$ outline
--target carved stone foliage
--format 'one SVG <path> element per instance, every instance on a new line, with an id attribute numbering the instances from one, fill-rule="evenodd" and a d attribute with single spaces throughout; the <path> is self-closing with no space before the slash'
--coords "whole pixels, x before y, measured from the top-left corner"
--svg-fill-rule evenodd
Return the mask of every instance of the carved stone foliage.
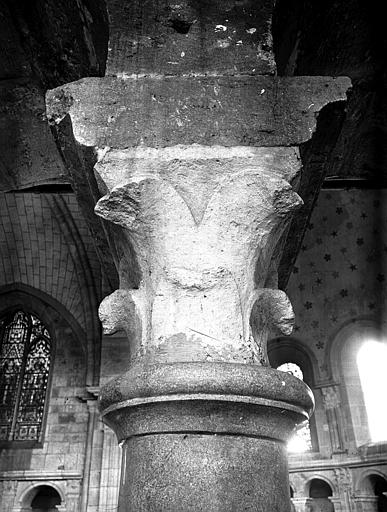
<path id="1" fill-rule="evenodd" d="M 316 125 L 316 114 L 332 100 L 343 99 L 350 82 L 346 79 L 327 79 L 319 77 L 280 78 L 269 76 L 119 76 L 81 80 L 49 92 L 47 98 L 50 122 L 64 132 L 69 115 L 77 144 L 94 148 L 100 159 L 95 168 L 100 191 L 105 196 L 98 201 L 95 213 L 122 228 L 115 237 L 120 288 L 101 305 L 100 314 L 107 333 L 123 327 L 132 341 L 132 360 L 157 351 L 156 361 L 214 360 L 265 363 L 265 340 L 269 330 L 290 334 L 294 315 L 286 295 L 277 289 L 277 268 L 285 235 L 293 213 L 302 203 L 292 187 L 297 188 L 300 162 L 296 146 L 309 139 Z"/>
<path id="2" fill-rule="evenodd" d="M 337 484 L 338 489 L 348 490 L 352 490 L 353 484 L 352 475 L 350 469 L 343 467 L 339 468 L 334 469 L 334 473 Z"/>
<path id="3" fill-rule="evenodd" d="M 97 204 L 96 212 L 104 218 L 125 228 L 125 235 L 120 241 L 120 289 L 104 300 L 100 308 L 100 316 L 107 333 L 123 328 L 134 341 L 132 349 L 133 358 L 157 351 L 157 359 L 174 357 L 181 360 L 231 360 L 245 362 L 262 362 L 268 330 L 277 329 L 285 335 L 291 332 L 293 317 L 291 305 L 284 292 L 265 286 L 273 271 L 272 261 L 276 246 L 290 219 L 291 213 L 301 205 L 301 201 L 288 182 L 297 175 L 299 168 L 298 153 L 292 148 L 232 148 L 182 147 L 163 150 L 109 151 L 97 167 L 100 179 L 109 191 Z M 133 252 L 139 269 L 139 285 L 135 288 L 132 282 Z"/>

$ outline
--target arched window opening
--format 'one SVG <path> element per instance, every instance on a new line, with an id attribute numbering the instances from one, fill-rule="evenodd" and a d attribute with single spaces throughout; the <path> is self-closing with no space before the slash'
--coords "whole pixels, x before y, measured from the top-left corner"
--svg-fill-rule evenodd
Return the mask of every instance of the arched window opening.
<path id="1" fill-rule="evenodd" d="M 358 496 L 361 500 L 367 499 L 368 506 L 367 511 L 372 512 L 387 512 L 387 480 L 379 474 L 369 474 L 361 481 L 359 485 Z"/>
<path id="2" fill-rule="evenodd" d="M 362 345 L 357 355 L 357 363 L 367 414 L 370 434 L 372 442 L 378 442 L 387 440 L 387 408 L 385 405 L 385 394 L 387 387 L 387 375 L 386 371 L 387 365 L 387 345 L 377 341 L 366 341 Z"/>
<path id="3" fill-rule="evenodd" d="M 372 482 L 374 493 L 377 498 L 377 512 L 387 512 L 387 481 L 379 475 L 372 476 Z"/>
<path id="4" fill-rule="evenodd" d="M 309 422 L 304 422 L 297 430 L 293 437 L 289 441 L 287 446 L 288 452 L 293 453 L 307 452 L 312 450 L 312 443 Z M 286 362 L 277 367 L 277 371 L 278 370 L 289 373 L 303 381 L 303 373 L 301 369 L 297 364 L 290 362 Z"/>
<path id="5" fill-rule="evenodd" d="M 334 507 L 333 503 L 328 498 L 333 495 L 332 490 L 329 484 L 323 480 L 317 478 L 310 481 L 309 493 L 309 497 L 313 499 L 313 510 L 320 512 L 334 512 Z"/>
<path id="6" fill-rule="evenodd" d="M 50 486 L 43 485 L 38 488 L 38 491 L 31 503 L 31 510 L 34 512 L 54 512 L 58 510 L 57 505 L 61 505 L 61 500 L 60 496 L 56 490 Z"/>
<path id="7" fill-rule="evenodd" d="M 332 490 L 329 484 L 323 480 L 318 478 L 314 478 L 310 483 L 309 492 L 309 497 L 314 498 L 327 498 L 333 495 Z"/>
<path id="8" fill-rule="evenodd" d="M 49 333 L 43 323 L 34 315 L 18 309 L 0 319 L 0 441 L 40 441 L 46 399 L 48 380 L 51 363 L 52 345 Z"/>

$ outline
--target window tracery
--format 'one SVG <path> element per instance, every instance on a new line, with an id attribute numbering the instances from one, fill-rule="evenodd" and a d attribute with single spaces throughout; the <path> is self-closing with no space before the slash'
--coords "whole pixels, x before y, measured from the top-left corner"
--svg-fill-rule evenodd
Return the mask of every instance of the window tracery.
<path id="1" fill-rule="evenodd" d="M 34 315 L 18 309 L 0 319 L 0 441 L 39 441 L 41 434 L 52 354 L 52 344 L 50 336 L 44 324 Z"/>

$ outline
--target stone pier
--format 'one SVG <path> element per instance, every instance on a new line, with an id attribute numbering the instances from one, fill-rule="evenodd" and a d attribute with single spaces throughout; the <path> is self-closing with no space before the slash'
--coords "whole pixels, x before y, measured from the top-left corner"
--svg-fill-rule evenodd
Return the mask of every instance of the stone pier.
<path id="1" fill-rule="evenodd" d="M 294 316 L 286 293 L 277 289 L 277 266 L 292 214 L 303 204 L 297 193 L 301 164 L 297 147 L 312 136 L 319 111 L 330 102 L 344 99 L 350 82 L 344 78 L 306 77 L 276 78 L 270 28 L 274 0 L 221 1 L 187 0 L 177 3 L 166 1 L 108 1 L 111 24 L 107 77 L 83 79 L 47 93 L 48 114 L 57 131 L 72 135 L 78 145 L 94 148 L 98 159 L 94 169 L 102 199 L 96 204 L 96 213 L 114 225 L 115 252 L 121 287 L 100 304 L 100 317 L 106 333 L 125 330 L 132 345 L 128 371 L 103 388 L 99 405 L 105 422 L 114 430 L 124 450 L 119 512 L 240 512 L 290 512 L 286 442 L 297 424 L 307 419 L 314 405 L 310 390 L 295 377 L 269 368 L 266 355 L 266 338 L 274 333 L 290 334 Z M 63 157 L 71 161 L 65 136 L 61 136 Z"/>

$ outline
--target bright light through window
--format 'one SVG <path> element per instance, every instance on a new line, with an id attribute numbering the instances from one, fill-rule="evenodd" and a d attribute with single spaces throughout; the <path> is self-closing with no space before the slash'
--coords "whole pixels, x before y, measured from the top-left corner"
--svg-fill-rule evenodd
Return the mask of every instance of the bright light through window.
<path id="1" fill-rule="evenodd" d="M 310 431 L 309 422 L 307 422 L 300 426 L 297 431 L 289 441 L 287 447 L 288 452 L 293 453 L 297 453 L 304 452 L 312 450 L 311 437 Z M 294 363 L 289 362 L 285 363 L 276 368 L 278 370 L 289 373 L 293 375 L 303 381 L 303 373 L 301 369 L 298 365 Z"/>
<path id="2" fill-rule="evenodd" d="M 368 417 L 369 428 L 372 442 L 387 441 L 387 406 L 386 401 L 387 379 L 387 345 L 383 343 L 375 341 L 368 341 L 363 344 L 358 353 L 357 362 L 366 408 Z"/>

